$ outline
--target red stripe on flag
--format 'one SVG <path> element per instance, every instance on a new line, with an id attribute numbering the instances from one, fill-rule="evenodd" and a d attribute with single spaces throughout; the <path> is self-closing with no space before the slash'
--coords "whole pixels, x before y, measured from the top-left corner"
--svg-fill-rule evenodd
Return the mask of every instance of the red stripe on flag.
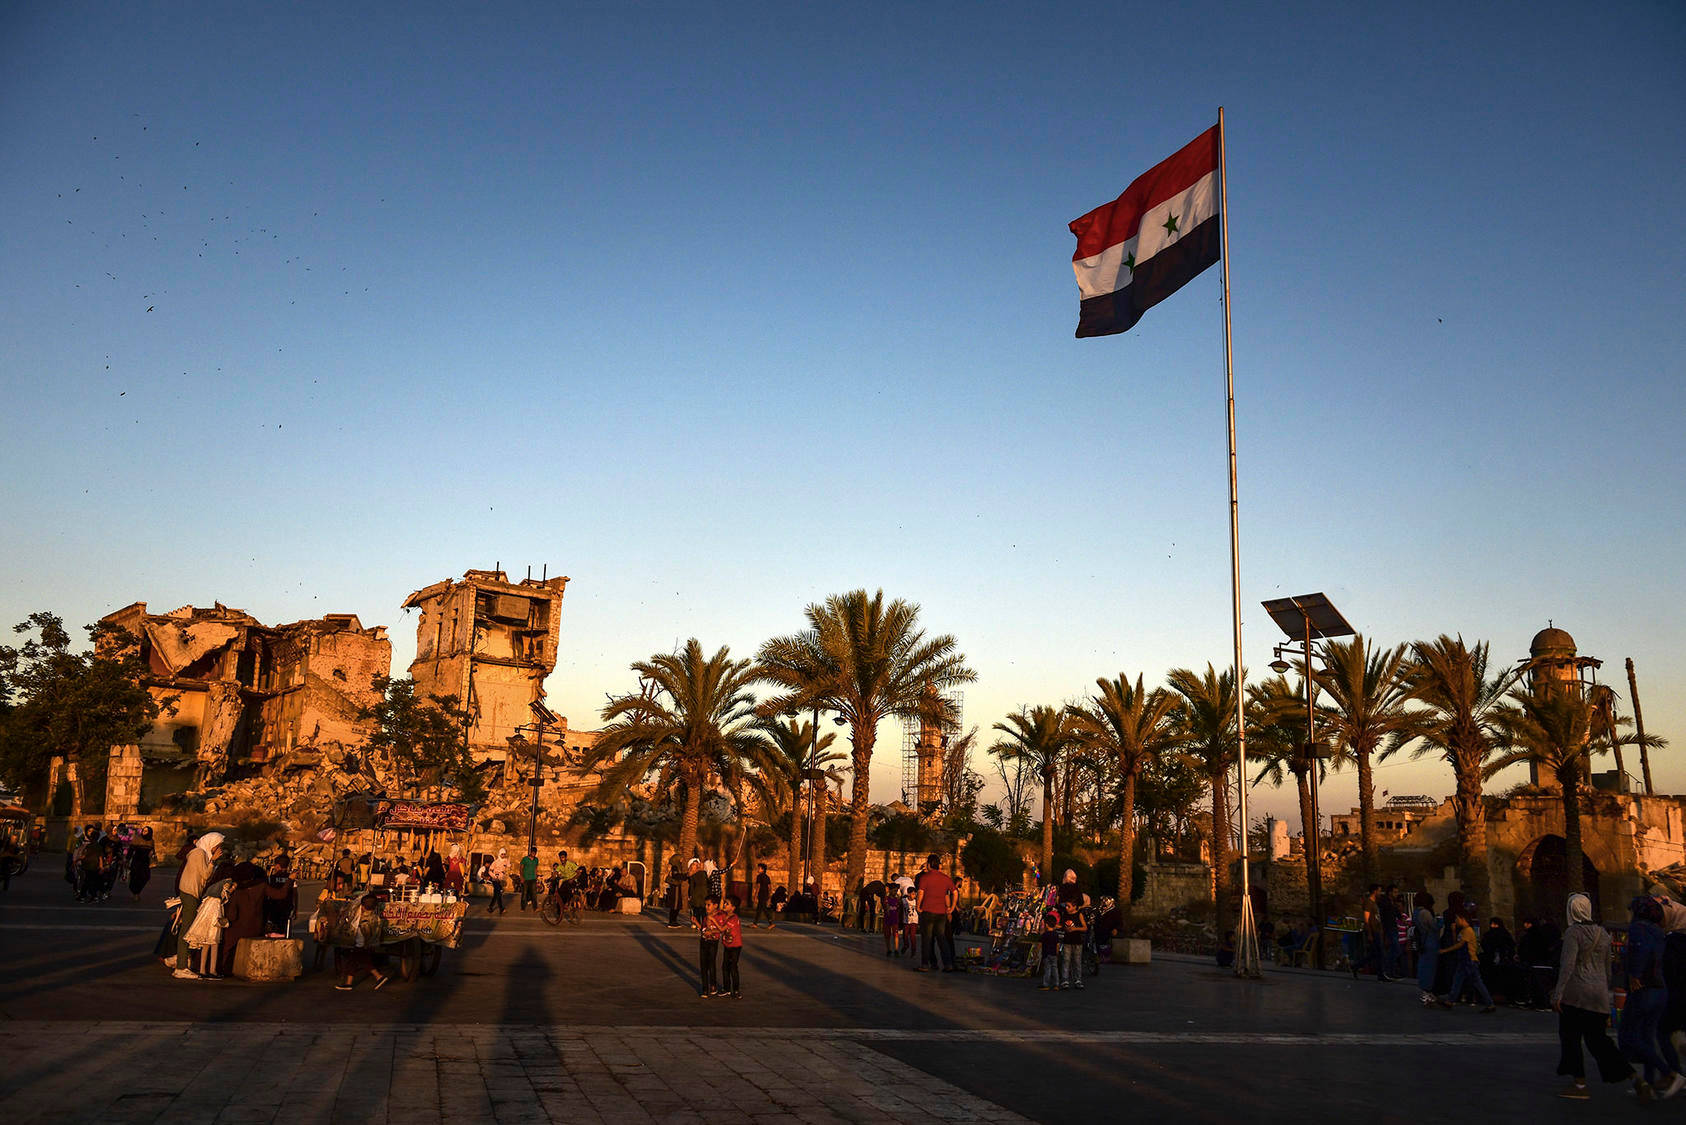
<path id="1" fill-rule="evenodd" d="M 1143 213 L 1185 190 L 1219 167 L 1219 135 L 1217 126 L 1213 126 L 1170 157 L 1136 178 L 1115 201 L 1100 206 L 1069 224 L 1069 229 L 1078 239 L 1073 261 L 1089 258 L 1136 235 Z"/>

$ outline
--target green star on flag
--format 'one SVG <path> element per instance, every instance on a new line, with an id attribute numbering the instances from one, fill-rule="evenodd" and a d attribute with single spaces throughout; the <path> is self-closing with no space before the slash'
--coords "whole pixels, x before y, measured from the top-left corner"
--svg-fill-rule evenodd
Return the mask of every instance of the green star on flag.
<path id="1" fill-rule="evenodd" d="M 1179 233 L 1178 228 L 1178 217 L 1174 214 L 1170 214 L 1163 226 L 1167 233 L 1173 235 Z"/>

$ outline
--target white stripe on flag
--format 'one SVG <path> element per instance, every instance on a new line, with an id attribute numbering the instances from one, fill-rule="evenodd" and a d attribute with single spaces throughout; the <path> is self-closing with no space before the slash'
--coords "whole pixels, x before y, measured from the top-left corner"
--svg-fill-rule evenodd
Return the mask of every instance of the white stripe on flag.
<path id="1" fill-rule="evenodd" d="M 1218 215 L 1218 173 L 1214 170 L 1184 191 L 1145 212 L 1139 229 L 1137 259 L 1138 265 L 1148 260 L 1201 223 Z M 1174 215 L 1176 219 L 1176 232 L 1167 229 L 1166 223 Z"/>
<path id="2" fill-rule="evenodd" d="M 1125 265 L 1125 258 L 1133 253 L 1135 264 L 1139 266 L 1188 231 L 1218 213 L 1218 173 L 1214 170 L 1182 192 L 1152 208 L 1143 215 L 1137 236 L 1108 248 L 1099 254 L 1072 262 L 1082 299 L 1100 296 L 1118 291 L 1130 283 L 1132 271 Z M 1172 214 L 1177 218 L 1177 231 L 1173 234 L 1164 225 Z"/>
<path id="3" fill-rule="evenodd" d="M 1082 299 L 1101 296 L 1114 292 L 1130 282 L 1127 275 L 1120 282 L 1120 275 L 1125 258 L 1135 252 L 1139 238 L 1132 238 L 1122 243 L 1116 244 L 1092 257 L 1074 261 L 1073 266 Z"/>

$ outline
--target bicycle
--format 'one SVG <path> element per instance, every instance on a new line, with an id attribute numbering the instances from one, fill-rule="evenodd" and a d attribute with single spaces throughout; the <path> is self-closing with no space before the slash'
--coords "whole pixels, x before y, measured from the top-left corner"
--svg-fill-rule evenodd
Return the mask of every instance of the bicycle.
<path id="1" fill-rule="evenodd" d="M 564 886 L 553 884 L 541 904 L 539 912 L 541 919 L 551 926 L 558 926 L 565 919 L 572 925 L 579 925 L 582 920 L 582 910 L 581 897 L 577 887 L 569 882 L 564 896 Z"/>

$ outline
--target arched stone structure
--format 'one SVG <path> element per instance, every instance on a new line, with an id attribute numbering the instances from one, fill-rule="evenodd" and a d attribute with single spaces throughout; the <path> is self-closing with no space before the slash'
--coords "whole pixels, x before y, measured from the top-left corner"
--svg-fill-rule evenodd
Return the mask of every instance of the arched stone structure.
<path id="1" fill-rule="evenodd" d="M 1547 834 L 1539 837 L 1526 846 L 1516 860 L 1513 882 L 1514 912 L 1516 918 L 1545 917 L 1562 926 L 1569 889 L 1566 840 L 1559 834 Z M 1601 917 L 1600 873 L 1592 859 L 1582 852 L 1582 886 L 1592 903 L 1594 917 Z"/>

